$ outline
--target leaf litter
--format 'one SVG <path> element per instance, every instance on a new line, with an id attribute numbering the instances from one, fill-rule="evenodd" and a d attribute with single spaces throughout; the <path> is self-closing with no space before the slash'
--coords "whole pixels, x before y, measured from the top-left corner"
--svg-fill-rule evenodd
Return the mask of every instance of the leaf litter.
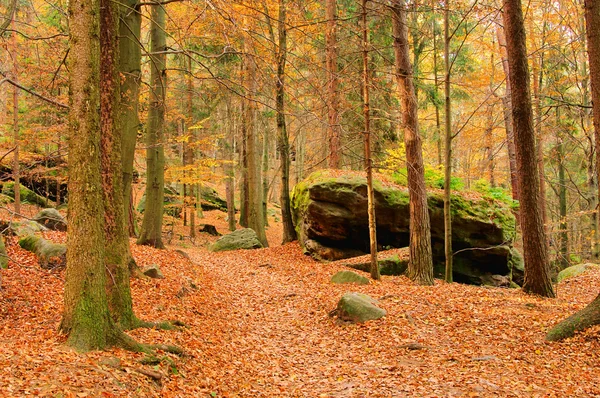
<path id="1" fill-rule="evenodd" d="M 144 356 L 119 349 L 79 354 L 69 349 L 57 329 L 61 318 L 64 271 L 40 269 L 34 255 L 20 249 L 14 240 L 8 240 L 9 268 L 2 271 L 2 289 L 0 293 L 0 366 L 4 371 L 0 383 L 0 395 L 8 397 L 35 396 L 72 397 L 386 397 L 481 397 L 498 396 L 531 397 L 600 396 L 600 328 L 596 327 L 558 344 L 543 341 L 548 328 L 588 303 L 600 292 L 600 272 L 594 271 L 558 284 L 558 299 L 545 299 L 527 295 L 517 290 L 446 284 L 438 280 L 433 287 L 416 286 L 404 276 L 386 277 L 369 285 L 332 285 L 329 280 L 348 260 L 321 264 L 304 255 L 297 242 L 280 246 L 281 226 L 271 218 L 267 236 L 273 247 L 260 250 L 212 253 L 206 248 L 215 238 L 202 233 L 193 243 L 186 239 L 186 229 L 177 226 L 174 245 L 163 251 L 132 244 L 132 251 L 139 266 L 159 264 L 166 279 L 131 280 L 135 312 L 142 320 L 180 320 L 186 325 L 173 330 L 138 329 L 127 333 L 141 342 L 179 345 L 187 351 L 185 358 L 159 352 L 153 364 L 140 364 Z M 388 313 L 384 319 L 357 325 L 342 323 L 328 315 L 343 293 L 353 290 L 374 296 Z M 224 213 L 208 210 L 201 222 L 214 224 L 221 233 L 227 231 Z M 48 240 L 64 243 L 64 233 L 46 232 Z M 402 249 L 381 255 L 407 256 Z M 174 250 L 185 250 L 191 260 Z"/>

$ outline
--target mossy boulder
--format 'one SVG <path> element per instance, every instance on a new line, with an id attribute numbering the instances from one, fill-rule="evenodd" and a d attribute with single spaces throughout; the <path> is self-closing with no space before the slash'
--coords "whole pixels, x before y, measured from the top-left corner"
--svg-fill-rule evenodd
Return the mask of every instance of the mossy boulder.
<path id="1" fill-rule="evenodd" d="M 20 190 L 19 188 L 21 202 L 23 203 L 36 205 L 42 207 L 51 206 L 55 204 L 52 201 L 48 200 L 44 197 L 37 194 L 23 185 L 24 184 L 20 184 Z M 11 181 L 3 183 L 1 193 L 13 199 L 14 201 L 14 182 Z"/>
<path id="2" fill-rule="evenodd" d="M 381 275 L 396 276 L 404 274 L 408 266 L 408 260 L 402 260 L 396 255 L 378 261 L 379 269 Z M 343 265 L 351 268 L 367 272 L 370 272 L 370 262 L 363 262 L 361 263 L 348 263 Z"/>
<path id="3" fill-rule="evenodd" d="M 53 208 L 47 208 L 42 210 L 35 216 L 33 220 L 49 229 L 59 231 L 67 231 L 67 224 L 65 219 L 59 212 L 59 211 Z"/>
<path id="4" fill-rule="evenodd" d="M 22 248 L 31 252 L 37 255 L 41 267 L 46 269 L 58 267 L 64 267 L 66 264 L 66 245 L 60 244 L 56 244 L 36 235 L 29 235 L 20 239 L 18 243 Z"/>
<path id="5" fill-rule="evenodd" d="M 351 271 L 340 271 L 332 276 L 331 283 L 337 284 L 341 284 L 354 283 L 361 285 L 365 285 L 370 283 L 369 279 L 363 276 Z"/>
<path id="6" fill-rule="evenodd" d="M 557 280 L 558 283 L 566 279 L 572 278 L 579 275 L 591 270 L 596 270 L 600 269 L 600 265 L 591 263 L 585 263 L 569 267 L 558 273 Z"/>
<path id="7" fill-rule="evenodd" d="M 347 251 L 347 258 L 369 252 L 366 179 L 358 174 L 349 172 L 341 176 L 339 171 L 322 170 L 312 174 L 294 187 L 291 200 L 292 214 L 300 242 L 306 251 L 317 259 L 330 260 L 341 258 L 340 251 Z M 496 275 L 511 276 L 511 260 L 514 251 L 511 246 L 515 237 L 515 218 L 508 204 L 473 194 L 457 194 L 451 197 L 453 231 L 452 242 L 454 251 L 458 252 L 454 257 L 454 281 L 481 285 L 488 280 L 487 276 Z M 409 245 L 409 196 L 408 189 L 381 178 L 374 178 L 374 189 L 378 244 L 382 247 L 405 247 Z M 428 193 L 428 203 L 431 222 L 432 247 L 436 274 L 441 276 L 444 271 L 444 241 L 443 194 L 439 190 Z M 336 258 L 328 258 L 328 252 L 335 253 Z"/>
<path id="8" fill-rule="evenodd" d="M 14 202 L 14 198 L 2 193 L 0 193 L 0 206 L 6 206 L 6 205 Z"/>
<path id="9" fill-rule="evenodd" d="M 364 294 L 354 292 L 350 292 L 343 295 L 337 305 L 335 312 L 340 319 L 357 323 L 362 323 L 370 320 L 374 320 L 382 318 L 387 314 L 385 310 L 377 306 L 377 301 L 369 296 Z"/>
<path id="10" fill-rule="evenodd" d="M 142 269 L 142 273 L 147 276 L 151 278 L 158 279 L 164 279 L 164 276 L 160 268 L 157 264 L 152 264 Z"/>
<path id="11" fill-rule="evenodd" d="M 168 186 L 165 186 L 164 191 L 163 209 L 163 213 L 176 218 L 180 217 L 183 205 L 183 202 L 180 194 L 174 189 Z M 137 211 L 143 214 L 145 210 L 146 198 L 146 193 L 145 190 L 139 202 L 137 207 Z"/>
<path id="12" fill-rule="evenodd" d="M 209 249 L 214 252 L 235 250 L 244 249 L 246 250 L 262 248 L 263 246 L 258 237 L 255 231 L 249 228 L 243 228 L 245 229 L 240 229 L 219 238 Z"/>
<path id="13" fill-rule="evenodd" d="M 17 236 L 21 237 L 35 234 L 41 232 L 47 231 L 49 229 L 33 220 L 29 220 L 27 221 L 17 222 L 13 222 L 9 224 L 8 228 L 10 233 Z"/>
<path id="14" fill-rule="evenodd" d="M 227 204 L 226 200 L 221 197 L 216 190 L 208 186 L 199 186 L 199 194 L 201 206 L 203 210 L 219 210 L 227 212 Z"/>

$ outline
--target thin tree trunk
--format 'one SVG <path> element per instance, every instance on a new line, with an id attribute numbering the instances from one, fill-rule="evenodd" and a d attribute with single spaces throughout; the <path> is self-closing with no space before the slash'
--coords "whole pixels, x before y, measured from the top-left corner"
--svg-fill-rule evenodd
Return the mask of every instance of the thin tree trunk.
<path id="1" fill-rule="evenodd" d="M 263 246 L 267 247 L 268 243 L 266 237 L 263 212 L 262 199 L 260 160 L 260 153 L 256 131 L 255 115 L 256 113 L 256 104 L 253 98 L 256 87 L 256 63 L 249 51 L 249 46 L 247 46 L 246 63 L 246 74 L 248 90 L 246 101 L 244 120 L 243 122 L 247 133 L 246 138 L 247 178 L 247 198 L 248 202 L 247 215 L 248 228 L 253 229 L 256 233 Z"/>
<path id="2" fill-rule="evenodd" d="M 408 43 L 408 31 L 405 4 L 403 0 L 393 0 L 392 5 L 394 48 L 396 63 L 395 71 L 399 96 L 401 100 L 408 175 L 410 223 L 410 258 L 409 267 L 407 272 L 409 277 L 418 284 L 427 285 L 433 285 L 433 270 L 430 225 L 424 176 L 424 168 L 422 155 L 421 140 L 418 129 L 417 104 L 414 92 L 413 74 Z"/>
<path id="3" fill-rule="evenodd" d="M 497 32 L 498 41 L 502 55 L 502 65 L 506 77 L 505 90 L 505 96 L 502 98 L 504 114 L 504 121 L 507 137 L 507 144 L 509 163 L 511 187 L 512 191 L 512 196 L 514 200 L 519 200 L 519 190 L 517 170 L 516 155 L 514 136 L 514 128 L 512 112 L 512 105 L 511 82 L 509 68 L 509 62 L 506 53 L 507 43 L 506 45 L 505 29 L 507 28 L 498 27 Z"/>
<path id="4" fill-rule="evenodd" d="M 522 231 L 525 268 L 523 291 L 547 297 L 554 297 L 554 291 L 549 275 L 549 259 L 544 228 L 539 202 L 539 176 L 536 152 L 531 99 L 530 92 L 530 81 L 527 60 L 526 40 L 523 17 L 520 0 L 504 0 L 504 10 L 503 14 L 506 39 L 510 81 L 517 167 L 519 174 L 518 182 Z"/>
<path id="5" fill-rule="evenodd" d="M 556 159 L 558 170 L 558 194 L 559 216 L 559 242 L 558 264 L 559 270 L 566 269 L 569 265 L 569 239 L 567 219 L 567 192 L 565 171 L 564 158 L 565 154 L 562 133 L 558 133 L 556 151 L 557 159 Z M 557 123 L 560 130 L 560 115 L 557 107 Z"/>
<path id="6" fill-rule="evenodd" d="M 235 124 L 231 121 L 235 119 L 231 111 L 231 104 L 229 100 L 226 102 L 227 126 L 227 133 L 225 147 L 225 155 L 227 162 L 225 165 L 226 183 L 226 196 L 228 220 L 228 229 L 234 232 L 236 228 L 234 188 L 234 172 L 233 157 L 235 141 Z"/>
<path id="7" fill-rule="evenodd" d="M 187 73 L 186 122 L 186 132 L 188 136 L 188 140 L 183 142 L 186 146 L 185 148 L 186 166 L 194 165 L 195 160 L 196 130 L 190 129 L 193 123 L 193 98 L 194 90 L 192 64 L 191 56 L 186 59 Z M 196 181 L 196 177 L 193 170 L 189 172 L 192 181 L 188 184 L 189 194 L 189 202 L 191 203 L 190 224 L 189 234 L 191 239 L 195 239 L 196 235 L 196 214 L 199 203 L 194 194 L 198 191 L 198 185 Z"/>
<path id="8" fill-rule="evenodd" d="M 137 232 L 134 210 L 132 183 L 133 179 L 133 169 L 136 141 L 140 125 L 138 112 L 139 98 L 139 90 L 141 71 L 141 48 L 139 44 L 141 28 L 141 16 L 136 0 L 127 0 L 121 3 L 120 11 L 119 40 L 119 68 L 121 87 L 121 101 L 119 107 L 119 127 L 122 137 L 122 145 L 123 201 L 128 221 L 129 236 L 136 236 Z"/>
<path id="9" fill-rule="evenodd" d="M 434 16 L 432 20 L 433 50 L 433 62 L 434 84 L 434 89 L 435 94 L 433 104 L 435 108 L 436 129 L 436 133 L 435 138 L 437 150 L 437 162 L 440 167 L 443 163 L 442 158 L 442 145 L 441 128 L 440 111 L 440 107 L 438 99 L 439 93 L 438 60 L 437 43 L 436 20 Z M 432 10 L 435 5 L 435 0 L 432 4 Z"/>
<path id="10" fill-rule="evenodd" d="M 19 89 L 13 85 L 13 137 L 15 148 L 13 152 L 13 168 L 14 190 L 14 210 L 18 215 L 21 211 L 20 186 L 20 175 L 19 152 L 20 147 L 19 128 Z M 13 81 L 18 82 L 18 76 L 17 45 L 17 32 L 15 28 L 15 23 L 16 9 L 13 13 L 12 18 L 13 31 L 11 36 L 11 40 L 14 51 L 13 58 Z"/>
<path id="11" fill-rule="evenodd" d="M 452 157 L 452 141 L 451 118 L 450 78 L 450 46 L 449 23 L 449 0 L 445 0 L 444 15 L 444 39 L 445 75 L 444 85 L 445 89 L 445 151 L 444 164 L 445 168 L 444 177 L 444 215 L 445 269 L 445 280 L 448 284 L 453 282 L 453 260 L 452 237 L 451 193 Z"/>
<path id="12" fill-rule="evenodd" d="M 329 154 L 329 168 L 340 168 L 341 144 L 341 131 L 339 117 L 339 86 L 337 56 L 337 41 L 336 0 L 326 0 L 325 3 L 327 24 L 326 29 L 325 41 L 326 51 L 327 87 L 327 100 L 328 116 L 327 135 Z"/>
<path id="13" fill-rule="evenodd" d="M 370 254 L 370 273 L 372 278 L 376 280 L 381 279 L 377 257 L 376 219 L 372 172 L 373 164 L 371 149 L 370 110 L 370 106 L 369 87 L 370 83 L 369 66 L 369 40 L 367 20 L 367 0 L 362 0 L 362 10 L 361 14 L 362 28 L 362 51 L 363 73 L 363 104 L 364 126 L 364 150 L 367 187 L 368 216 L 369 228 Z"/>
<path id="14" fill-rule="evenodd" d="M 165 23 L 166 15 L 163 5 L 152 5 L 150 33 L 151 41 L 151 88 L 146 137 L 147 178 L 146 187 L 146 204 L 140 236 L 138 240 L 138 244 L 150 245 L 159 248 L 165 248 L 162 239 L 162 230 L 164 199 L 164 149 L 163 145 L 164 135 L 166 88 L 166 38 Z"/>
<path id="15" fill-rule="evenodd" d="M 285 72 L 287 56 L 287 27 L 286 0 L 279 0 L 279 8 L 278 29 L 279 41 L 277 57 L 276 105 L 277 111 L 278 149 L 280 157 L 281 179 L 280 201 L 283 229 L 283 236 L 282 243 L 284 244 L 297 239 L 292 219 L 290 200 L 290 148 L 285 116 Z"/>

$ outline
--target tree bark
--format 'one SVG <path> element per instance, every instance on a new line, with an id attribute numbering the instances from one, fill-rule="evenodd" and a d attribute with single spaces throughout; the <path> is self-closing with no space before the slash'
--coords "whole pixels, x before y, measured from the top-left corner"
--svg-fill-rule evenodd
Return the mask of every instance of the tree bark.
<path id="1" fill-rule="evenodd" d="M 364 147 L 365 165 L 367 184 L 367 203 L 369 230 L 370 252 L 370 271 L 371 277 L 375 280 L 381 279 L 377 257 L 376 216 L 372 173 L 373 163 L 371 151 L 370 110 L 370 94 L 369 90 L 370 86 L 369 63 L 369 40 L 367 20 L 367 0 L 362 0 L 362 10 L 361 14 L 362 30 L 362 51 L 363 73 L 363 99 L 364 133 Z"/>
<path id="2" fill-rule="evenodd" d="M 100 44 L 100 108 L 102 187 L 103 191 L 105 248 L 104 258 L 107 275 L 107 289 L 110 312 L 113 320 L 124 329 L 133 328 L 139 322 L 134 314 L 131 294 L 129 265 L 133 260 L 130 250 L 128 236 L 126 210 L 124 203 L 123 188 L 122 153 L 122 134 L 119 130 L 118 110 L 120 98 L 118 37 L 119 33 L 119 16 L 117 6 L 110 0 L 100 0 L 101 6 Z"/>
<path id="3" fill-rule="evenodd" d="M 519 190 L 515 149 L 514 130 L 512 111 L 512 103 L 511 84 L 508 59 L 506 53 L 507 44 L 506 43 L 505 31 L 506 27 L 497 27 L 497 35 L 498 41 L 502 55 L 502 64 L 506 79 L 505 86 L 505 95 L 502 99 L 503 105 L 505 130 L 507 135 L 507 148 L 508 152 L 510 176 L 512 195 L 513 200 L 519 200 Z"/>
<path id="4" fill-rule="evenodd" d="M 256 76 L 256 64 L 254 58 L 249 52 L 249 46 L 246 46 L 246 74 L 248 89 L 246 97 L 245 113 L 243 122 L 247 133 L 246 138 L 247 178 L 247 198 L 248 202 L 247 215 L 248 228 L 253 229 L 256 233 L 263 246 L 267 247 L 268 243 L 266 237 L 263 212 L 260 161 L 260 153 L 256 131 L 255 115 L 256 113 L 256 104 L 253 98 L 255 90 Z"/>
<path id="5" fill-rule="evenodd" d="M 448 284 L 453 282 L 453 259 L 452 236 L 451 194 L 452 158 L 451 100 L 450 95 L 450 46 L 449 23 L 449 0 L 445 0 L 444 13 L 444 40 L 445 74 L 444 84 L 445 102 L 445 140 L 444 163 L 444 238 L 445 260 L 445 280 Z"/>
<path id="6" fill-rule="evenodd" d="M 430 233 L 430 222 L 427 203 L 421 143 L 421 138 L 418 131 L 417 104 L 414 90 L 413 75 L 408 46 L 408 32 L 404 0 L 393 0 L 392 5 L 394 48 L 396 60 L 395 72 L 396 76 L 398 93 L 401 100 L 408 175 L 410 223 L 410 260 L 407 272 L 409 277 L 418 284 L 427 285 L 433 285 L 433 274 L 432 253 Z"/>
<path id="7" fill-rule="evenodd" d="M 549 259 L 545 234 L 539 202 L 539 177 L 535 143 L 528 64 L 527 59 L 526 40 L 523 17 L 520 0 L 504 0 L 504 10 L 503 14 L 509 65 L 509 78 L 511 86 L 512 116 L 514 127 L 516 159 L 520 200 L 521 225 L 523 234 L 523 244 L 525 268 L 523 291 L 547 297 L 555 297 L 554 291 L 549 275 Z"/>
<path id="8" fill-rule="evenodd" d="M 598 295 L 589 305 L 561 322 L 552 328 L 548 333 L 545 340 L 552 341 L 558 341 L 573 336 L 576 332 L 584 330 L 592 326 L 600 324 L 600 295 Z"/>
<path id="9" fill-rule="evenodd" d="M 110 317 L 106 289 L 106 277 L 104 265 L 105 252 L 104 215 L 102 192 L 100 149 L 100 130 L 98 109 L 100 105 L 99 84 L 99 20 L 100 6 L 98 0 L 71 0 L 69 4 L 70 39 L 69 65 L 70 77 L 69 154 L 69 191 L 67 255 L 64 296 L 64 310 L 60 330 L 68 335 L 67 344 L 81 351 L 104 348 L 114 344 L 117 330 Z"/>
<path id="10" fill-rule="evenodd" d="M 140 124 L 138 112 L 139 98 L 139 88 L 141 76 L 141 47 L 139 43 L 141 30 L 141 16 L 136 0 L 126 0 L 120 5 L 119 44 L 119 55 L 120 91 L 121 96 L 118 110 L 119 130 L 122 136 L 122 157 L 123 201 L 130 236 L 136 236 L 137 232 L 135 220 L 132 185 L 133 177 L 133 168 L 136 142 Z"/>
<path id="11" fill-rule="evenodd" d="M 283 230 L 282 244 L 296 240 L 297 238 L 292 219 L 290 200 L 290 154 L 289 135 L 287 131 L 285 112 L 285 72 L 287 56 L 287 29 L 286 0 L 279 0 L 279 7 L 278 30 L 279 40 L 277 56 L 276 106 L 277 110 L 278 149 L 280 157 L 281 179 L 280 200 Z"/>
<path id="12" fill-rule="evenodd" d="M 165 248 L 162 239 L 162 230 L 164 199 L 164 134 L 166 87 L 167 82 L 166 67 L 166 36 L 165 25 L 166 13 L 163 5 L 152 5 L 150 34 L 151 40 L 151 88 L 146 137 L 147 176 L 146 185 L 146 203 L 140 236 L 137 243 L 140 244 L 153 246 L 157 248 Z"/>
<path id="13" fill-rule="evenodd" d="M 19 152 L 20 147 L 19 128 L 19 89 L 13 85 L 13 137 L 15 148 L 13 152 L 13 168 L 14 190 L 14 209 L 15 213 L 19 214 L 21 210 L 20 207 L 21 203 L 20 192 L 20 175 Z M 11 40 L 14 51 L 13 56 L 13 79 L 16 83 L 18 79 L 17 43 L 17 34 L 16 29 L 12 31 Z M 16 1 L 12 14 L 12 23 L 14 28 L 16 12 Z"/>
<path id="14" fill-rule="evenodd" d="M 325 3 L 327 24 L 326 29 L 325 41 L 326 51 L 327 87 L 327 102 L 328 116 L 327 135 L 329 154 L 329 168 L 340 168 L 341 144 L 341 132 L 339 116 L 339 85 L 337 59 L 337 41 L 336 0 L 326 0 Z"/>

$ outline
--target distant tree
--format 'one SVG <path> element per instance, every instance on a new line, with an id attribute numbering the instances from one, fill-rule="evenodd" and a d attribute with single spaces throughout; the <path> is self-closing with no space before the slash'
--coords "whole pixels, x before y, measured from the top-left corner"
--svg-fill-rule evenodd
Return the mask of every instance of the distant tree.
<path id="1" fill-rule="evenodd" d="M 509 78 L 511 87 L 512 115 L 514 130 L 520 206 L 520 218 L 522 230 L 525 268 L 523 291 L 547 297 L 555 296 L 549 273 L 549 259 L 541 211 L 539 204 L 539 178 L 535 134 L 533 127 L 533 121 L 529 73 L 527 61 L 526 39 L 522 9 L 520 0 L 504 0 L 503 14 L 506 37 L 507 56 L 509 64 Z"/>
<path id="2" fill-rule="evenodd" d="M 341 142 L 341 129 L 339 111 L 339 85 L 337 57 L 337 4 L 336 0 L 325 0 L 325 9 L 327 22 L 326 27 L 325 41 L 326 57 L 327 81 L 327 103 L 328 115 L 327 132 L 328 150 L 329 168 L 340 168 Z"/>
<path id="3" fill-rule="evenodd" d="M 162 239 L 162 230 L 164 199 L 164 167 L 165 163 L 164 146 L 165 109 L 167 77 L 166 70 L 166 14 L 163 4 L 152 5 L 150 33 L 151 41 L 151 91 L 149 97 L 149 104 L 148 121 L 146 129 L 146 151 L 147 167 L 146 190 L 146 205 L 138 244 L 149 245 L 158 248 L 165 248 Z"/>
<path id="4" fill-rule="evenodd" d="M 402 105 L 402 118 L 404 130 L 404 141 L 406 149 L 406 161 L 408 173 L 408 183 L 410 206 L 410 241 L 409 245 L 410 256 L 409 267 L 407 271 L 409 278 L 421 285 L 433 285 L 433 270 L 430 225 L 425 184 L 421 140 L 418 129 L 417 101 L 414 89 L 413 72 L 410 56 L 408 40 L 408 31 L 405 4 L 403 0 L 392 0 L 392 21 L 394 41 L 394 50 L 396 58 L 395 69 L 395 75 L 397 82 L 397 88 Z"/>

